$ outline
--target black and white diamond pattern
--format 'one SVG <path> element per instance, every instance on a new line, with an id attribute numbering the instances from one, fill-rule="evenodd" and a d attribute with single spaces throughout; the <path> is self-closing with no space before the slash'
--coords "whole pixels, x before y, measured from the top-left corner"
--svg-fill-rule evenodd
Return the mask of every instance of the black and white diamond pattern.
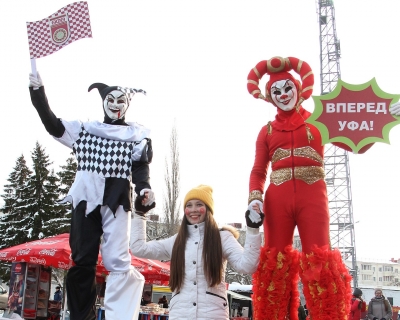
<path id="1" fill-rule="evenodd" d="M 105 178 L 112 177 L 130 179 L 131 171 L 131 159 L 135 142 L 124 142 L 103 138 L 90 134 L 83 128 L 78 139 L 74 144 L 73 150 L 75 152 L 78 163 L 78 171 L 87 171 L 96 173 Z"/>

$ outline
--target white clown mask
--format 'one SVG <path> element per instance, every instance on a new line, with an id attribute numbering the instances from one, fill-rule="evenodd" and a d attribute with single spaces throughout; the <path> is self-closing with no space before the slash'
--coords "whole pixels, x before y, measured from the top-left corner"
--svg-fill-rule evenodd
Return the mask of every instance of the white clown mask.
<path id="1" fill-rule="evenodd" d="M 120 119 L 124 117 L 127 110 L 129 106 L 130 99 L 128 99 L 125 93 L 121 91 L 117 90 L 113 90 L 107 94 L 103 102 L 103 107 L 106 114 L 111 120 L 115 121 Z"/>
<path id="2" fill-rule="evenodd" d="M 293 81 L 289 79 L 279 80 L 273 83 L 270 90 L 270 95 L 275 105 L 279 108 L 284 111 L 289 111 L 293 109 L 296 105 L 298 98 L 298 94 L 297 89 Z"/>

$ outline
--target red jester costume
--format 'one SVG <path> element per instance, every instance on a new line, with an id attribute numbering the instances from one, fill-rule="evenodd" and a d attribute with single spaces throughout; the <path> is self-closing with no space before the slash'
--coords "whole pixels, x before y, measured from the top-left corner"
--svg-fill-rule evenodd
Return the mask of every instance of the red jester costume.
<path id="1" fill-rule="evenodd" d="M 331 250 L 329 236 L 329 215 L 327 191 L 324 179 L 323 159 L 324 151 L 318 129 L 304 121 L 310 116 L 309 112 L 302 108 L 301 103 L 311 96 L 314 82 L 313 72 L 307 63 L 291 56 L 287 58 L 275 57 L 269 60 L 260 62 L 249 72 L 247 88 L 255 98 L 266 100 L 277 107 L 276 118 L 261 129 L 256 142 L 256 153 L 249 184 L 249 211 L 253 203 L 262 202 L 265 215 L 264 225 L 265 245 L 261 250 L 260 263 L 253 279 L 253 287 L 254 319 L 297 319 L 299 296 L 297 287 L 300 273 L 307 307 L 313 320 L 327 319 L 344 320 L 349 313 L 349 302 L 351 298 L 350 276 L 342 260 L 339 250 Z M 302 245 L 302 253 L 297 252 L 292 246 L 294 231 L 297 225 Z M 262 95 L 258 86 L 261 78 L 265 73 L 271 77 L 266 85 L 266 98 Z M 270 183 L 262 200 L 267 171 L 271 164 Z M 302 79 L 302 84 L 290 74 L 290 70 L 296 71 Z M 345 145 L 339 145 L 348 150 Z"/>

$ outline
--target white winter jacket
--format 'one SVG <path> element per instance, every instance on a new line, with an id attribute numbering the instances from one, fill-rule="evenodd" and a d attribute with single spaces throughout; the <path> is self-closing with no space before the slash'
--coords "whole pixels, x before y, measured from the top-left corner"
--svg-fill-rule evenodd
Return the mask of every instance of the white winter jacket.
<path id="1" fill-rule="evenodd" d="M 216 286 L 211 288 L 207 284 L 204 273 L 202 259 L 202 255 L 204 235 L 204 223 L 188 226 L 189 236 L 186 244 L 185 257 L 185 273 L 184 282 L 180 292 L 173 292 L 169 307 L 170 311 L 170 320 L 184 320 L 205 319 L 222 320 L 229 319 L 229 314 L 225 280 L 225 272 L 227 261 L 240 273 L 253 274 L 256 270 L 258 265 L 261 243 L 261 236 L 258 229 L 251 228 L 247 228 L 245 246 L 241 246 L 229 230 L 220 230 L 222 244 L 223 256 L 223 275 L 222 282 Z M 176 237 L 176 235 L 166 239 L 154 241 L 146 242 L 146 223 L 145 219 L 138 215 L 134 214 L 132 221 L 131 236 L 131 250 L 133 255 L 150 259 L 167 260 L 171 259 L 172 250 Z"/>

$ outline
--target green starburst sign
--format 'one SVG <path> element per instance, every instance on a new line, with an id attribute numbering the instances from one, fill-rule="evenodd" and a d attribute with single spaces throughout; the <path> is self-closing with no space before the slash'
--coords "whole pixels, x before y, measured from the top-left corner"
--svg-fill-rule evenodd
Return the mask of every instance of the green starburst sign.
<path id="1" fill-rule="evenodd" d="M 374 77 L 366 83 L 357 85 L 349 84 L 341 80 L 338 81 L 337 85 L 333 91 L 323 96 L 313 96 L 315 105 L 315 109 L 311 116 L 307 119 L 308 123 L 312 124 L 318 128 L 321 134 L 323 144 L 334 142 L 340 142 L 347 145 L 356 153 L 363 147 L 368 144 L 376 142 L 380 142 L 389 143 L 389 131 L 396 125 L 400 123 L 400 117 L 391 115 L 389 109 L 391 104 L 397 102 L 400 98 L 400 94 L 389 94 L 380 89 Z"/>

